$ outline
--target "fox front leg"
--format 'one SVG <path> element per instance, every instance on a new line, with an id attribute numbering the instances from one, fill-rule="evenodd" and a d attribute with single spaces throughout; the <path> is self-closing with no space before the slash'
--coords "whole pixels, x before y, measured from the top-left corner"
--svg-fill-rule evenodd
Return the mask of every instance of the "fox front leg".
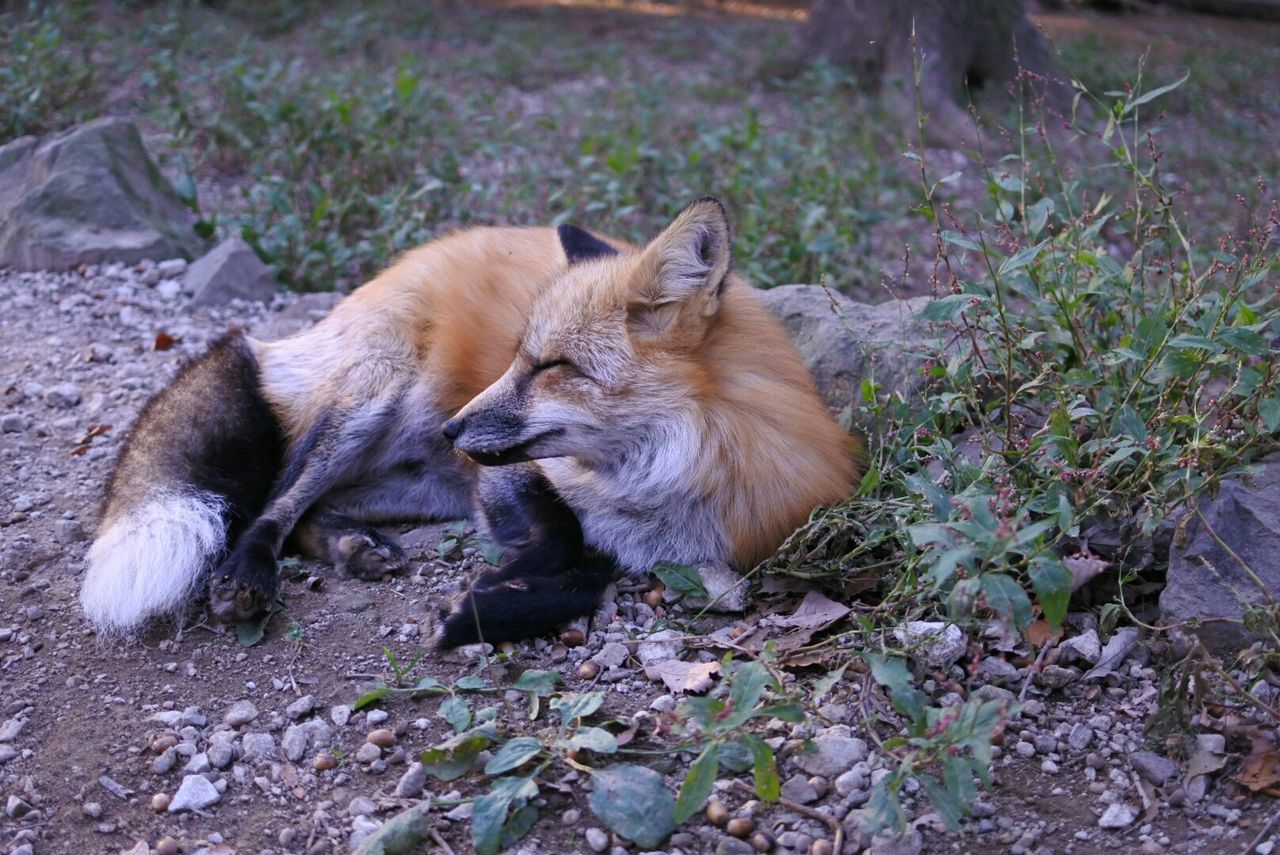
<path id="1" fill-rule="evenodd" d="M 608 558 L 585 552 L 582 530 L 575 514 L 564 502 L 535 465 L 521 464 L 481 469 L 477 490 L 479 513 L 494 539 L 511 553 L 500 569 L 479 577 L 471 587 L 441 609 L 437 632 L 437 648 L 446 649 L 482 641 L 491 643 L 518 640 L 541 635 L 570 620 L 591 612 L 611 579 L 614 565 Z"/>

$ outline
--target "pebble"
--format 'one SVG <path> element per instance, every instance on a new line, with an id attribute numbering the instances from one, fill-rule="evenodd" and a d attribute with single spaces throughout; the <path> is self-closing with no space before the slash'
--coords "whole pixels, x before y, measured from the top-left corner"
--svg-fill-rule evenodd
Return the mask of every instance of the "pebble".
<path id="1" fill-rule="evenodd" d="M 677 658 L 684 649 L 683 634 L 669 629 L 665 629 L 650 634 L 640 641 L 636 648 L 636 657 L 644 667 Z"/>
<path id="2" fill-rule="evenodd" d="M 164 836 L 156 844 L 155 851 L 155 855 L 178 855 L 180 848 L 176 839 L 170 836 Z"/>
<path id="3" fill-rule="evenodd" d="M 1093 731 L 1089 726 L 1082 722 L 1074 725 L 1068 736 L 1067 741 L 1072 750 L 1079 752 L 1084 750 L 1093 739 Z"/>
<path id="4" fill-rule="evenodd" d="M 1126 828 L 1132 824 L 1137 818 L 1137 810 L 1123 801 L 1110 804 L 1097 822 L 1098 826 L 1103 829 L 1114 830 Z"/>
<path id="5" fill-rule="evenodd" d="M 717 843 L 715 851 L 715 855 L 755 855 L 755 850 L 750 843 L 730 836 L 726 836 L 721 838 Z"/>
<path id="6" fill-rule="evenodd" d="M 242 758 L 245 762 L 251 763 L 256 762 L 267 762 L 278 759 L 279 755 L 275 738 L 270 733 L 258 732 L 249 732 L 244 735 L 241 742 Z"/>
<path id="7" fill-rule="evenodd" d="M 315 700 L 313 695 L 308 694 L 301 697 L 289 704 L 285 711 L 285 715 L 290 719 L 295 721 L 311 713 L 315 707 Z"/>
<path id="8" fill-rule="evenodd" d="M 373 763 L 381 758 L 381 749 L 375 744 L 367 742 L 362 744 L 355 754 L 355 760 L 360 763 L 365 764 Z"/>
<path id="9" fill-rule="evenodd" d="M 376 809 L 374 803 L 370 798 L 363 796 L 356 796 L 349 801 L 347 810 L 350 815 L 355 816 L 368 816 L 373 814 Z"/>
<path id="10" fill-rule="evenodd" d="M 81 524 L 75 519 L 60 519 L 55 523 L 54 530 L 55 541 L 61 545 L 69 545 L 81 542 L 86 539 L 84 530 Z"/>
<path id="11" fill-rule="evenodd" d="M 158 792 L 152 796 L 150 804 L 153 811 L 158 813 L 162 813 L 167 811 L 171 803 L 171 799 L 169 795 L 163 792 Z"/>
<path id="12" fill-rule="evenodd" d="M 585 840 L 592 851 L 599 853 L 605 852 L 608 849 L 610 840 L 608 834 L 598 827 L 589 827 L 584 833 Z"/>
<path id="13" fill-rule="evenodd" d="M 20 818 L 31 812 L 31 805 L 16 795 L 10 795 L 6 801 L 5 814 L 12 819 Z"/>
<path id="14" fill-rule="evenodd" d="M 61 409 L 69 409 L 79 404 L 81 400 L 81 392 L 78 386 L 72 383 L 61 383 L 47 389 L 44 393 L 44 401 L 51 406 Z"/>
<path id="15" fill-rule="evenodd" d="M 423 791 L 426 781 L 426 773 L 424 765 L 420 762 L 413 762 L 408 768 L 396 785 L 395 796 L 402 798 L 413 798 L 419 796 Z"/>
<path id="16" fill-rule="evenodd" d="M 967 639 L 962 629 L 954 624 L 935 621 L 910 621 L 892 630 L 895 637 L 908 651 L 912 657 L 931 667 L 938 668 L 945 667 L 959 660 L 967 649 Z"/>
<path id="17" fill-rule="evenodd" d="M 238 727 L 256 719 L 258 711 L 255 705 L 246 699 L 232 705 L 224 715 L 224 722 L 233 727 Z"/>
<path id="18" fill-rule="evenodd" d="M 171 800 L 167 808 L 168 813 L 175 813 L 187 810 L 200 810 L 216 804 L 221 799 L 221 794 L 213 784 L 202 775 L 186 775 L 183 780 L 178 790 Z"/>
<path id="19" fill-rule="evenodd" d="M 165 260 L 159 262 L 154 269 L 160 278 L 171 279 L 180 277 L 186 272 L 188 265 L 185 259 L 179 258 L 174 258 Z"/>
<path id="20" fill-rule="evenodd" d="M 606 669 L 620 667 L 626 662 L 630 655 L 628 648 L 620 642 L 607 642 L 589 660 Z"/>
<path id="21" fill-rule="evenodd" d="M 791 760 L 800 769 L 810 774 L 831 778 L 836 777 L 848 770 L 856 763 L 867 758 L 868 748 L 866 741 L 849 735 L 850 729 L 844 725 L 836 725 L 820 732 L 812 741 L 813 751 L 809 753 L 797 753 Z"/>
<path id="22" fill-rule="evenodd" d="M 1175 761 L 1156 753 L 1148 751 L 1137 751 L 1128 755 L 1129 762 L 1138 775 L 1149 782 L 1157 786 L 1162 786 L 1176 775 L 1179 767 Z"/>
<path id="23" fill-rule="evenodd" d="M 87 816 L 95 820 L 100 818 L 103 813 L 102 807 L 98 802 L 85 802 L 82 806 L 82 812 Z"/>
<path id="24" fill-rule="evenodd" d="M 327 752 L 323 752 L 315 756 L 313 763 L 313 768 L 317 771 L 327 771 L 337 767 L 337 759 L 331 754 Z"/>
<path id="25" fill-rule="evenodd" d="M 807 778 L 801 774 L 796 774 L 783 783 L 781 787 L 781 795 L 788 800 L 804 805 L 811 804 L 819 799 L 819 795 Z"/>
<path id="26" fill-rule="evenodd" d="M 385 729 L 377 729 L 370 732 L 366 738 L 366 742 L 382 748 L 389 748 L 395 743 L 395 735 L 391 730 Z"/>
<path id="27" fill-rule="evenodd" d="M 25 719 L 15 717 L 7 720 L 0 726 L 0 743 L 9 743 L 15 741 L 21 733 L 26 723 Z"/>
<path id="28" fill-rule="evenodd" d="M 381 724 L 389 719 L 389 713 L 381 709 L 371 709 L 366 715 L 366 722 L 371 725 Z"/>
<path id="29" fill-rule="evenodd" d="M 346 705 L 334 705 L 330 711 L 330 718 L 333 723 L 340 727 L 345 726 L 348 722 L 352 713 L 350 706 Z"/>

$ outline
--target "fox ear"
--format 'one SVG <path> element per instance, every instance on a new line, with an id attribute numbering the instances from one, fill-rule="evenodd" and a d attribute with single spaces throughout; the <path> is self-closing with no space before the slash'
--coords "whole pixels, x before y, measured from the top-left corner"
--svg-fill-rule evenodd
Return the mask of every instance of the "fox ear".
<path id="1" fill-rule="evenodd" d="M 569 224 L 562 224 L 556 228 L 563 249 L 570 264 L 611 256 L 618 254 L 616 249 L 580 227 Z"/>
<path id="2" fill-rule="evenodd" d="M 714 315 L 730 268 L 730 226 L 725 207 L 714 197 L 703 197 L 686 208 L 643 252 L 648 263 L 642 267 L 641 280 L 636 282 L 633 317 L 660 332 L 682 316 L 690 314 L 703 317 Z"/>

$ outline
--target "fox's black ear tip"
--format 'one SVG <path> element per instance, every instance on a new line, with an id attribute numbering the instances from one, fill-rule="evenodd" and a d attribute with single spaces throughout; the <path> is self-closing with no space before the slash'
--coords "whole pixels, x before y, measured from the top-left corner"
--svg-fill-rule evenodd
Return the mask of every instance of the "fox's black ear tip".
<path id="1" fill-rule="evenodd" d="M 567 223 L 557 226 L 557 232 L 561 245 L 570 264 L 617 255 L 617 249 L 580 227 Z"/>

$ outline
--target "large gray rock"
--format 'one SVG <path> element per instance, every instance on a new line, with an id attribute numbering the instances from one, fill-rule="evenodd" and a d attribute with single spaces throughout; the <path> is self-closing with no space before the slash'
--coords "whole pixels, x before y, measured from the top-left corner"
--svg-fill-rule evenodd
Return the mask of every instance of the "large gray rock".
<path id="1" fill-rule="evenodd" d="M 203 243 L 193 231 L 194 217 L 148 155 L 133 121 L 113 116 L 93 121 L 71 130 L 43 138 L 23 137 L 0 147 L 0 264 L 23 269 L 68 269 L 83 263 L 114 261 L 133 263 L 145 258 L 195 257 Z"/>
<path id="2" fill-rule="evenodd" d="M 1280 454 L 1273 454 L 1257 464 L 1253 480 L 1225 480 L 1215 496 L 1202 496 L 1196 501 L 1207 526 L 1194 513 L 1175 537 L 1170 549 L 1167 582 L 1159 600 L 1163 620 L 1167 623 L 1195 620 L 1205 621 L 1195 631 L 1209 650 L 1220 653 L 1234 653 L 1259 638 L 1241 625 L 1220 619 L 1241 619 L 1247 607 L 1263 604 L 1266 599 L 1259 583 L 1271 598 L 1280 597 Z M 1218 539 L 1231 550 L 1224 549 Z"/>
<path id="3" fill-rule="evenodd" d="M 918 316 L 931 299 L 926 297 L 889 301 L 874 305 L 855 302 L 844 296 L 818 285 L 786 285 L 760 292 L 762 301 L 780 319 L 808 366 L 819 391 L 830 405 L 841 408 L 861 400 L 861 383 L 870 376 L 885 390 L 899 392 L 907 401 L 916 396 L 923 384 L 921 343 L 928 335 L 928 323 Z"/>
<path id="4" fill-rule="evenodd" d="M 188 289 L 193 292 L 193 303 L 197 305 L 222 305 L 235 298 L 268 302 L 276 291 L 271 271 L 257 256 L 251 247 L 238 237 L 224 241 L 189 266 L 184 279 Z"/>

